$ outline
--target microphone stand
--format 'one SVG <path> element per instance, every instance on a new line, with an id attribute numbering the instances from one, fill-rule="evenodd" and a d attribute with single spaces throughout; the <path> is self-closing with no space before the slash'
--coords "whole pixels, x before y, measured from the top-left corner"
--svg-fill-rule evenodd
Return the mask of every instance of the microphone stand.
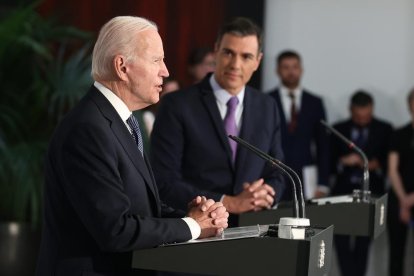
<path id="1" fill-rule="evenodd" d="M 289 167 L 276 158 L 274 158 L 262 151 L 240 138 L 235 136 L 229 135 L 229 139 L 230 138 L 251 151 L 274 166 L 278 167 L 284 173 L 288 176 L 291 181 L 293 189 L 295 206 L 295 218 L 289 218 L 285 217 L 280 219 L 279 224 L 279 229 L 278 234 L 280 238 L 293 239 L 301 239 L 305 237 L 305 228 L 310 226 L 310 221 L 305 216 L 305 203 L 303 195 L 302 186 L 301 182 L 297 174 Z M 297 189 L 296 184 L 291 175 L 287 171 L 293 173 L 298 182 L 300 186 L 301 203 L 302 211 L 302 216 L 298 216 L 298 208 Z"/>
<path id="2" fill-rule="evenodd" d="M 369 189 L 369 174 L 368 159 L 363 151 L 351 141 L 344 136 L 334 128 L 329 125 L 323 120 L 320 120 L 321 124 L 323 125 L 331 132 L 345 143 L 349 148 L 354 150 L 360 155 L 363 160 L 364 165 L 363 166 L 363 177 L 362 188 L 361 190 L 355 189 L 357 190 L 353 190 L 353 200 L 357 202 L 370 202 L 371 197 L 371 193 Z"/>

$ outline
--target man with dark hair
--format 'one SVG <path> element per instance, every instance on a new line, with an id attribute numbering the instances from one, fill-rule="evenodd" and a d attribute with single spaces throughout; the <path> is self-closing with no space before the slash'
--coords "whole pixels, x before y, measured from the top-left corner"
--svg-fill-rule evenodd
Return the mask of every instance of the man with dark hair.
<path id="1" fill-rule="evenodd" d="M 291 58 L 295 59 L 300 63 L 301 63 L 301 59 L 300 55 L 296 52 L 291 50 L 287 50 L 280 53 L 277 58 L 277 64 L 281 64 L 283 61 L 283 60 Z"/>
<path id="2" fill-rule="evenodd" d="M 277 171 L 269 166 L 261 159 L 228 138 L 229 134 L 241 137 L 274 157 L 281 159 L 279 117 L 276 105 L 269 97 L 246 85 L 258 67 L 262 58 L 261 45 L 261 30 L 247 18 L 236 18 L 223 26 L 219 33 L 215 48 L 216 70 L 201 82 L 195 85 L 164 97 L 161 103 L 153 131 L 151 143 L 153 167 L 162 199 L 174 206 L 185 206 L 187 201 L 197 194 L 205 195 L 223 203 L 230 213 L 236 214 L 270 208 L 282 195 L 284 185 Z"/>
<path id="3" fill-rule="evenodd" d="M 385 191 L 385 181 L 387 170 L 387 157 L 392 129 L 391 125 L 373 117 L 374 101 L 371 95 L 363 90 L 360 90 L 355 92 L 351 98 L 350 105 L 351 118 L 345 121 L 335 124 L 334 128 L 352 141 L 365 152 L 369 161 L 370 181 L 370 189 L 373 195 L 382 195 Z M 363 175 L 363 161 L 359 154 L 352 150 L 348 146 L 338 139 L 332 139 L 331 142 L 332 171 L 335 178 L 332 194 L 336 195 L 347 194 L 351 194 L 354 189 L 360 189 Z M 335 243 L 337 250 L 339 264 L 343 275 L 364 275 L 366 270 L 366 266 L 370 241 L 368 237 L 356 237 L 353 243 L 350 236 L 334 235 Z"/>
<path id="4" fill-rule="evenodd" d="M 392 130 L 391 125 L 373 117 L 374 101 L 370 94 L 364 91 L 360 90 L 353 94 L 350 103 L 350 108 L 351 118 L 345 121 L 335 124 L 334 127 L 345 136 L 349 138 L 366 153 L 369 160 L 370 178 L 370 189 L 373 194 L 380 195 L 385 192 L 385 177 L 387 169 L 386 162 L 388 151 L 389 141 Z M 331 144 L 331 152 L 333 168 L 336 176 L 336 180 L 332 192 L 334 194 L 345 194 L 352 193 L 352 189 L 359 189 L 361 184 L 363 172 L 363 161 L 359 155 L 354 151 L 350 149 L 343 143 L 337 139 L 332 139 Z"/>
<path id="5" fill-rule="evenodd" d="M 351 98 L 351 104 L 350 109 L 351 107 L 351 114 L 352 112 L 352 108 L 357 107 L 373 107 L 374 101 L 370 94 L 369 94 L 363 90 L 359 90 L 355 92 Z"/>
<path id="6" fill-rule="evenodd" d="M 282 146 L 286 164 L 292 167 L 304 181 L 304 190 L 306 198 L 321 197 L 329 193 L 328 179 L 329 175 L 329 152 L 328 137 L 324 128 L 320 123 L 320 120 L 326 120 L 325 110 L 322 99 L 306 90 L 301 87 L 300 82 L 303 70 L 300 55 L 294 51 L 288 50 L 279 54 L 276 60 L 277 64 L 277 71 L 280 81 L 280 86 L 269 93 L 276 101 L 281 121 Z M 292 200 L 292 194 L 288 189 L 282 198 L 285 200 Z"/>

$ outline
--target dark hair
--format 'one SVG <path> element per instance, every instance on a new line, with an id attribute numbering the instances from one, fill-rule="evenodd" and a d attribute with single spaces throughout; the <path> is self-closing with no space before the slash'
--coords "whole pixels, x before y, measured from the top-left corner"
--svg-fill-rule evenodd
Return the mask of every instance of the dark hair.
<path id="1" fill-rule="evenodd" d="M 197 65 L 202 63 L 204 59 L 209 53 L 213 53 L 213 52 L 210 48 L 206 47 L 202 47 L 198 48 L 194 48 L 191 52 L 188 59 L 188 65 L 192 66 Z"/>
<path id="2" fill-rule="evenodd" d="M 277 56 L 276 61 L 278 65 L 282 62 L 283 59 L 291 58 L 295 58 L 299 60 L 300 63 L 301 61 L 301 56 L 296 51 L 290 50 L 286 50 L 284 51 L 283 51 Z"/>
<path id="3" fill-rule="evenodd" d="M 351 107 L 355 106 L 356 107 L 365 107 L 374 103 L 374 101 L 371 95 L 367 92 L 363 90 L 358 90 L 352 95 L 351 100 Z"/>
<path id="4" fill-rule="evenodd" d="M 262 32 L 259 26 L 249 19 L 244 17 L 236 17 L 223 25 L 219 30 L 216 42 L 219 45 L 222 39 L 225 34 L 231 34 L 242 37 L 253 35 L 257 36 L 258 44 L 258 49 L 260 53 L 262 50 Z"/>

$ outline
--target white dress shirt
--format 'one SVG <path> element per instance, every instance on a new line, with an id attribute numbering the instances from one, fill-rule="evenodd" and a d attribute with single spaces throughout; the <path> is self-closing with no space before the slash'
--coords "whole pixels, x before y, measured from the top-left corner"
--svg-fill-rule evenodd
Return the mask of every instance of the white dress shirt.
<path id="1" fill-rule="evenodd" d="M 124 102 L 115 94 L 110 90 L 100 83 L 95 80 L 94 85 L 105 97 L 109 101 L 121 118 L 127 128 L 130 133 L 132 131 L 126 121 L 132 114 L 132 113 Z M 198 223 L 193 219 L 189 217 L 184 217 L 186 218 L 181 218 L 185 221 L 189 228 L 193 239 L 197 239 L 201 233 L 201 229 Z"/>
<path id="2" fill-rule="evenodd" d="M 296 111 L 299 113 L 301 105 L 301 100 L 303 91 L 304 90 L 300 87 L 295 88 L 297 89 L 291 90 L 283 86 L 281 86 L 279 92 L 280 90 L 280 93 L 281 101 L 286 120 L 286 122 L 290 122 L 291 116 L 291 107 L 292 101 L 290 96 L 289 95 L 289 91 L 293 91 L 295 98 L 295 103 Z"/>
<path id="3" fill-rule="evenodd" d="M 214 74 L 210 77 L 210 84 L 213 90 L 213 91 L 220 114 L 221 118 L 224 120 L 225 117 L 227 112 L 227 103 L 232 96 L 233 96 L 219 85 L 216 80 Z M 245 91 L 245 85 L 237 95 L 239 102 L 236 108 L 235 118 L 236 120 L 236 125 L 238 129 L 238 131 L 240 131 L 242 122 L 243 104 Z M 221 199 L 220 197 L 220 202 L 223 202 L 225 195 L 222 195 Z"/>
<path id="4" fill-rule="evenodd" d="M 227 103 L 229 100 L 233 95 L 232 95 L 224 89 L 220 87 L 220 86 L 215 79 L 214 74 L 210 77 L 210 85 L 212 86 L 213 92 L 215 96 L 218 108 L 222 119 L 224 120 L 225 117 L 227 112 Z M 245 87 L 243 87 L 239 93 L 237 95 L 239 102 L 236 108 L 235 118 L 236 120 L 236 124 L 239 131 L 240 131 L 242 122 L 243 104 L 244 97 L 245 93 Z"/>
<path id="5" fill-rule="evenodd" d="M 293 91 L 295 98 L 294 97 L 295 101 L 296 112 L 298 113 L 300 112 L 302 95 L 303 95 L 303 88 L 299 86 L 295 89 L 291 90 L 286 87 L 282 85 L 281 85 L 279 90 L 283 109 L 287 124 L 289 121 L 290 123 L 291 115 L 291 108 L 292 100 L 288 92 Z M 329 187 L 322 185 L 317 185 L 316 189 L 327 194 L 329 193 L 330 189 Z M 303 184 L 306 186 L 306 183 Z"/>

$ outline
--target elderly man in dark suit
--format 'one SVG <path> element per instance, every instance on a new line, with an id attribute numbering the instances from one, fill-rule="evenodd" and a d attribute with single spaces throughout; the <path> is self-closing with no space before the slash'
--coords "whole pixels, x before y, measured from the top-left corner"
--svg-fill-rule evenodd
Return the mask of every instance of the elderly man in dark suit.
<path id="1" fill-rule="evenodd" d="M 152 134 L 151 149 L 154 172 L 162 199 L 176 207 L 184 207 L 188 200 L 199 194 L 221 201 L 230 213 L 236 214 L 270 208 L 282 195 L 284 186 L 277 171 L 269 166 L 261 159 L 228 138 L 229 134 L 241 137 L 274 157 L 282 159 L 278 110 L 274 101 L 267 96 L 246 85 L 259 66 L 262 56 L 261 31 L 254 23 L 245 18 L 236 18 L 223 26 L 219 33 L 215 48 L 215 57 L 216 65 L 215 72 L 205 77 L 200 83 L 164 97 L 161 103 Z"/>
<path id="2" fill-rule="evenodd" d="M 130 268 L 132 251 L 136 249 L 153 247 L 165 243 L 178 242 L 217 234 L 226 227 L 228 214 L 222 204 L 200 197 L 194 198 L 189 205 L 190 209 L 185 218 L 186 213 L 168 207 L 161 202 L 149 163 L 142 147 L 142 139 L 137 120 L 131 115 L 133 111 L 158 102 L 164 76 L 168 77 L 168 71 L 164 63 L 164 55 L 162 42 L 154 23 L 139 17 L 121 16 L 110 20 L 101 30 L 93 51 L 92 72 L 95 82 L 89 92 L 58 126 L 51 140 L 46 158 L 45 211 L 41 247 L 36 275 L 135 275 L 152 274 L 147 271 L 134 271 Z"/>
<path id="3" fill-rule="evenodd" d="M 328 136 L 324 128 L 320 123 L 320 120 L 326 120 L 325 108 L 321 98 L 303 88 L 300 83 L 303 71 L 301 59 L 300 55 L 296 52 L 288 50 L 279 54 L 277 58 L 277 73 L 281 83 L 279 87 L 272 91 L 268 94 L 275 99 L 278 107 L 281 128 L 282 144 L 286 164 L 292 167 L 299 175 L 303 179 L 309 180 L 304 183 L 305 194 L 308 198 L 325 196 L 329 193 L 329 151 Z M 292 194 L 289 189 L 285 194 L 283 199 L 288 200 L 292 200 Z"/>

